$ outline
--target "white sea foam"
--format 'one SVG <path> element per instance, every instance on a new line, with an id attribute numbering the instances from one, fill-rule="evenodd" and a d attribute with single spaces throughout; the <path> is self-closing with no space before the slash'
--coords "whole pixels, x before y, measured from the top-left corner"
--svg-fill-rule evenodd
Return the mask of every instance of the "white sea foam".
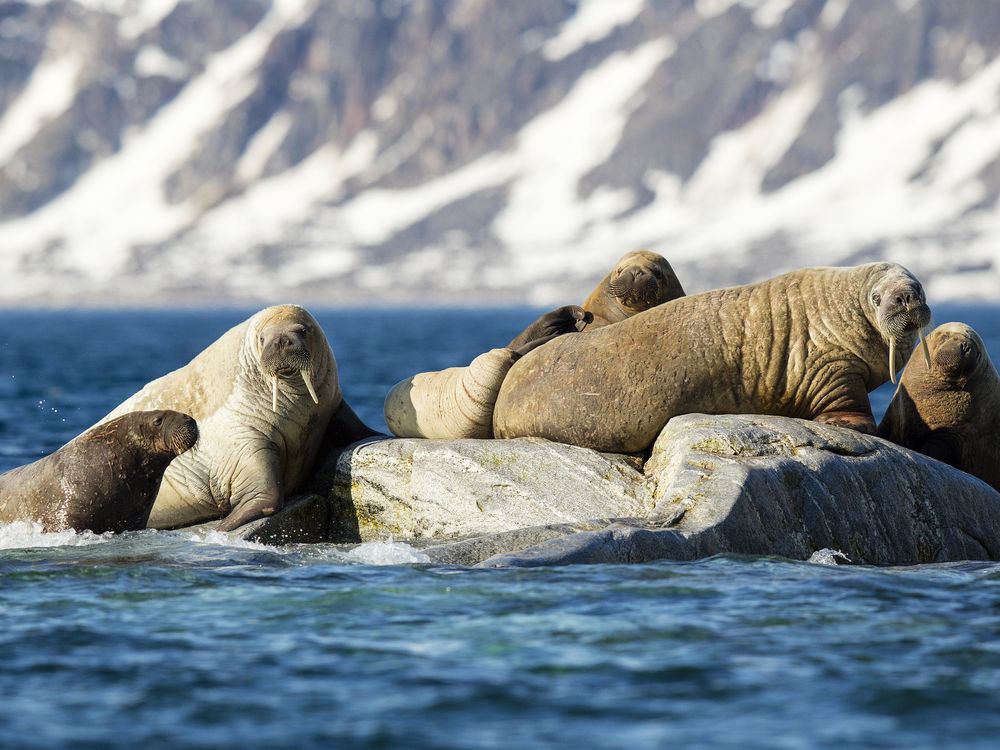
<path id="1" fill-rule="evenodd" d="M 430 563 L 431 559 L 424 553 L 404 543 L 390 539 L 363 543 L 348 552 L 346 556 L 353 561 L 371 565 L 390 565 L 424 563 Z"/>
<path id="2" fill-rule="evenodd" d="M 85 546 L 103 543 L 110 540 L 113 536 L 110 532 L 98 535 L 90 531 L 77 532 L 73 530 L 69 530 L 57 532 L 44 532 L 41 523 L 20 521 L 9 524 L 0 525 L 0 549 L 16 549 L 71 546 Z"/>
<path id="3" fill-rule="evenodd" d="M 851 563 L 850 558 L 844 553 L 838 550 L 826 548 L 815 551 L 807 562 L 822 565 L 837 565 L 842 562 Z"/>
<path id="4" fill-rule="evenodd" d="M 237 537 L 233 537 L 223 532 L 212 530 L 205 531 L 194 531 L 187 534 L 188 539 L 196 543 L 202 544 L 263 551 L 275 551 L 275 548 L 260 543 L 244 540 Z"/>

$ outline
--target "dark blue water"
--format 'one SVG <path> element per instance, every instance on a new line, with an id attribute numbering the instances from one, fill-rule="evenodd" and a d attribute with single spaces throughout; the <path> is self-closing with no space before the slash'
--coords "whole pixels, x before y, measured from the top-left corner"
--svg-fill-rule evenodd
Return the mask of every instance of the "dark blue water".
<path id="1" fill-rule="evenodd" d="M 427 565 L 405 544 L 368 544 L 349 552 L 327 545 L 276 548 L 226 542 L 216 534 L 139 532 L 116 537 L 74 533 L 43 535 L 21 525 L 0 527 L 0 747 L 147 747 L 598 748 L 995 748 L 1000 727 L 1000 565 L 976 563 L 892 569 L 825 566 L 762 558 L 715 558 L 699 562 L 520 570 L 469 570 Z M 0 471 L 39 457 L 80 432 L 147 381 L 183 363 L 247 314 L 240 312 L 0 313 Z M 332 312 L 318 315 L 337 355 L 344 392 L 364 420 L 381 427 L 381 400 L 390 385 L 413 372 L 455 365 L 506 341 L 534 316 L 522 311 Z M 985 336 L 995 360 L 1000 361 L 1000 308 L 938 306 L 936 320 L 967 320 Z M 876 413 L 883 411 L 892 389 L 874 395 Z"/>

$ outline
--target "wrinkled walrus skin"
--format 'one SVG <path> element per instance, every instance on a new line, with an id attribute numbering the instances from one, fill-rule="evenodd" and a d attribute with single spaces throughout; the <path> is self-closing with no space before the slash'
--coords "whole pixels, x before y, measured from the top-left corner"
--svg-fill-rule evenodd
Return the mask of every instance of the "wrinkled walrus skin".
<path id="1" fill-rule="evenodd" d="M 1000 491 L 1000 378 L 981 338 L 970 326 L 962 323 L 946 323 L 934 329 L 926 339 L 929 351 L 930 367 L 920 349 L 912 353 L 894 397 L 879 427 L 879 435 L 895 443 L 940 460 L 981 479 Z"/>
<path id="2" fill-rule="evenodd" d="M 343 399 L 338 380 L 336 362 L 323 331 L 310 313 L 297 305 L 280 305 L 262 310 L 224 334 L 186 365 L 148 384 L 104 419 L 141 408 L 172 408 L 191 414 L 198 422 L 201 435 L 195 447 L 168 467 L 149 521 L 150 528 L 174 528 L 225 517 L 217 528 L 227 531 L 278 510 L 287 494 L 295 492 L 308 479 L 328 429 L 343 444 L 354 440 L 360 422 Z"/>
<path id="3" fill-rule="evenodd" d="M 921 285 L 905 268 L 888 262 L 855 267 L 804 269 L 755 284 L 713 291 L 671 301 L 609 326 L 559 338 L 525 355 L 508 371 L 494 409 L 494 435 L 499 438 L 534 436 L 608 452 L 638 453 L 647 449 L 671 417 L 686 413 L 753 413 L 804 418 L 874 433 L 875 426 L 867 393 L 889 379 L 889 348 L 910 351 L 930 317 Z"/>
<path id="4" fill-rule="evenodd" d="M 517 353 L 507 348 L 497 348 L 478 356 L 467 367 L 454 367 L 439 371 L 420 373 L 399 383 L 390 390 L 384 405 L 384 415 L 390 431 L 398 437 L 413 437 L 437 439 L 491 438 L 493 406 L 500 386 L 506 374 L 518 357 Z"/>
<path id="5" fill-rule="evenodd" d="M 164 473 L 171 461 L 194 445 L 198 435 L 196 423 L 190 416 L 172 411 L 143 411 L 129 413 L 90 429 L 48 456 L 0 475 L 0 523 L 25 521 L 41 523 L 44 531 L 89 530 L 98 533 L 131 531 L 145 528 Z"/>

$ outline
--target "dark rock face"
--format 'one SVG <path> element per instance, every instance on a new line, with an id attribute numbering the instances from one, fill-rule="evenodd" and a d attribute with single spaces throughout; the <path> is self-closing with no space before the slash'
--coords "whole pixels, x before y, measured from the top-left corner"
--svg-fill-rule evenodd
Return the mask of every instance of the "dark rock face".
<path id="1" fill-rule="evenodd" d="M 996 208 L 1000 151 L 982 154 L 950 183 L 958 152 L 968 154 L 970 128 L 987 126 L 996 89 L 990 65 L 1000 50 L 1000 9 L 993 0 L 864 2 L 797 0 L 788 3 L 718 0 L 603 3 L 550 0 L 511 4 L 476 0 L 339 0 L 335 2 L 241 0 L 165 3 L 163 17 L 149 16 L 148 4 L 123 2 L 119 13 L 86 1 L 6 2 L 0 11 L 0 233 L 14 271 L 30 275 L 28 257 L 48 248 L 50 272 L 66 271 L 77 283 L 48 290 L 64 298 L 129 293 L 90 267 L 101 261 L 141 282 L 143 296 L 253 296 L 221 270 L 176 277 L 172 257 L 213 253 L 230 241 L 233 256 L 252 269 L 276 249 L 319 269 L 264 282 L 266 289 L 299 290 L 320 300 L 423 297 L 429 288 L 442 299 L 527 299 L 525 252 L 566 257 L 568 273 L 541 272 L 551 298 L 589 288 L 609 260 L 642 243 L 664 252 L 693 289 L 761 277 L 760 255 L 782 255 L 774 274 L 794 265 L 858 262 L 908 243 L 956 244 L 945 264 L 915 255 L 912 266 L 981 279 L 978 294 L 1000 294 L 1000 268 L 968 243 L 989 233 L 977 223 Z M 864 160 L 844 137 L 896 102 L 910 105 L 920 93 L 927 102 L 896 114 L 882 141 L 911 125 L 928 131 L 871 201 L 893 188 L 904 191 L 899 226 L 871 226 L 843 243 L 826 239 L 821 214 L 816 238 L 775 201 L 844 157 Z M 171 219 L 122 234 L 114 260 L 104 261 L 84 230 L 62 220 L 103 194 L 86 183 L 117 157 L 123 160 L 105 176 L 111 184 L 136 183 L 136 194 L 153 194 Z M 371 272 L 429 252 L 466 261 L 454 279 L 413 271 L 390 286 L 373 280 Z M 722 210 L 746 192 L 750 215 L 766 217 L 742 239 L 702 240 L 701 226 L 747 221 L 747 213 Z M 531 181 L 540 196 L 567 191 L 565 212 L 540 204 L 540 216 L 504 214 L 519 201 L 518 186 Z M 190 113 L 170 121 L 176 137 L 168 148 L 128 149 L 177 105 Z M 267 225 L 238 239 L 213 218 L 227 205 Z M 49 89 L 65 92 L 25 108 L 35 74 L 49 73 L 56 62 L 68 66 Z M 919 209 L 922 191 L 956 197 L 935 221 L 925 222 Z M 297 212 L 275 200 L 245 201 L 257 186 L 286 177 L 277 190 Z M 330 162 L 312 174 L 316 189 L 298 192 L 309 181 L 295 170 L 328 149 Z M 861 175 L 809 198 L 813 206 L 851 188 L 868 189 Z M 359 199 L 405 193 L 405 205 L 374 203 L 353 214 Z M 27 235 L 14 229 L 47 209 L 52 212 Z M 977 81 L 982 92 L 949 100 L 948 92 Z M 538 221 L 556 229 L 533 238 L 522 226 Z M 717 155 L 733 134 L 745 150 Z M 0 288 L 0 299 L 31 298 L 11 287 Z M 332 252 L 352 253 L 342 264 L 322 262 Z M 547 117 L 557 115 L 556 135 L 543 133 Z M 564 185 L 539 182 L 550 173 L 564 177 Z M 3 128 L 20 116 L 19 136 Z M 352 146 L 362 153 L 347 169 Z M 675 209 L 688 218 L 677 227 Z"/>

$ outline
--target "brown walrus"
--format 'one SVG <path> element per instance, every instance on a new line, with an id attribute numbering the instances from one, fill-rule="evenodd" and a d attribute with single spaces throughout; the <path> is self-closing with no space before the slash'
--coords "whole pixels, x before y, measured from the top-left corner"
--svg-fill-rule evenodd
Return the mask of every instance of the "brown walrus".
<path id="1" fill-rule="evenodd" d="M 581 307 L 593 317 L 587 329 L 596 328 L 620 321 L 658 305 L 685 296 L 682 286 L 668 261 L 660 254 L 645 249 L 626 253 L 591 293 Z"/>
<path id="2" fill-rule="evenodd" d="M 806 418 L 872 433 L 876 430 L 867 394 L 890 377 L 890 351 L 900 348 L 908 352 L 931 317 L 921 285 L 907 269 L 892 263 L 875 263 L 857 267 L 804 269 L 752 285 L 712 291 L 668 302 L 610 326 L 556 339 L 522 357 L 506 374 L 494 408 L 494 436 L 501 438 L 535 436 L 609 452 L 635 453 L 647 449 L 671 417 L 686 413 L 753 413 Z"/>
<path id="3" fill-rule="evenodd" d="M 334 357 L 322 329 L 309 312 L 296 305 L 281 305 L 264 309 L 227 332 L 184 366 L 150 383 L 108 415 L 108 419 L 139 408 L 175 408 L 197 418 L 201 436 L 196 446 L 168 468 L 148 523 L 151 528 L 174 528 L 225 517 L 217 528 L 226 531 L 277 511 L 286 497 L 304 484 L 323 445 L 330 448 L 374 433 L 359 421 L 342 396 Z"/>
<path id="4" fill-rule="evenodd" d="M 510 342 L 506 346 L 522 355 L 532 348 L 563 334 L 601 327 L 624 319 L 655 306 L 684 296 L 684 291 L 669 262 L 660 254 L 645 249 L 626 253 L 591 292 L 581 306 L 573 305 L 563 306 L 542 315 Z"/>
<path id="5" fill-rule="evenodd" d="M 489 438 L 493 436 L 493 408 L 498 391 L 508 371 L 521 356 L 560 336 L 610 324 L 684 294 L 680 284 L 668 262 L 660 254 L 642 250 L 625 254 L 590 294 L 582 307 L 574 305 L 563 306 L 542 315 L 504 347 L 493 349 L 475 358 L 469 365 L 418 374 L 399 382 L 390 391 L 384 403 L 384 415 L 391 432 L 396 436 L 446 439 Z"/>
<path id="6" fill-rule="evenodd" d="M 41 523 L 45 531 L 90 530 L 96 533 L 137 530 L 145 527 L 165 470 L 173 459 L 191 448 L 199 435 L 196 423 L 190 416 L 173 411 L 140 411 L 129 413 L 90 429 L 48 456 L 0 475 L 0 523 L 31 521 Z"/>
<path id="7" fill-rule="evenodd" d="M 926 339 L 929 351 L 929 360 L 915 352 L 911 356 L 892 401 L 879 427 L 879 435 L 893 442 L 945 462 L 982 479 L 1000 491 L 1000 379 L 981 338 L 970 326 L 962 323 L 946 323 L 933 330 Z"/>

